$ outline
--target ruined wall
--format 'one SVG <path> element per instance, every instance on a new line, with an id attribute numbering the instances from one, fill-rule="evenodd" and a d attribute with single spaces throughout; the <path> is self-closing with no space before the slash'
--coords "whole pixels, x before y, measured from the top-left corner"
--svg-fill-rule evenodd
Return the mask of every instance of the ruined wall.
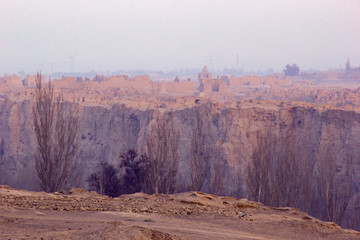
<path id="1" fill-rule="evenodd" d="M 290 81 L 288 77 L 283 78 L 279 78 L 275 76 L 266 76 L 265 79 L 265 84 L 277 85 L 286 87 L 290 87 L 291 85 Z"/>
<path id="2" fill-rule="evenodd" d="M 205 79 L 201 79 L 200 90 L 200 92 L 209 93 L 215 93 L 217 92 L 222 93 L 226 93 L 228 89 L 228 87 L 227 85 L 222 79 L 218 78 L 203 78 Z"/>
<path id="3" fill-rule="evenodd" d="M 170 95 L 174 96 L 176 95 L 185 96 L 189 95 L 193 96 L 198 91 L 196 88 L 196 82 L 192 81 L 188 81 L 172 82 L 164 81 L 162 82 L 161 83 L 160 90 L 160 94 L 166 95 Z"/>
<path id="4" fill-rule="evenodd" d="M 264 77 L 258 76 L 241 76 L 243 77 L 230 76 L 229 86 L 236 86 L 253 85 L 259 85 L 264 83 Z"/>

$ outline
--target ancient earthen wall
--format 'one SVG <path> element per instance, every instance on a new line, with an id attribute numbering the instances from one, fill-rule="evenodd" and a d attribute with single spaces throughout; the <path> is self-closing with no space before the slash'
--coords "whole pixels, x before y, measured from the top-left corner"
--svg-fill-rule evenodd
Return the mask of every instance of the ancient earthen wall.
<path id="1" fill-rule="evenodd" d="M 21 88 L 23 87 L 22 80 L 19 76 L 15 75 L 8 75 L 3 77 L 1 82 L 4 84 L 5 84 L 9 87 L 17 88 Z"/>
<path id="2" fill-rule="evenodd" d="M 281 79 L 275 76 L 266 76 L 265 79 L 265 84 L 271 85 L 275 85 L 286 86 L 286 87 L 290 86 L 290 82 L 288 77 Z"/>
<path id="3" fill-rule="evenodd" d="M 161 89 L 160 94 L 167 94 L 186 95 L 193 95 L 198 91 L 196 88 L 196 83 L 192 81 L 171 82 L 164 81 L 161 84 Z"/>
<path id="4" fill-rule="evenodd" d="M 264 83 L 264 77 L 256 76 L 246 76 L 240 77 L 230 76 L 229 85 L 230 86 L 235 86 L 252 85 L 259 85 Z"/>

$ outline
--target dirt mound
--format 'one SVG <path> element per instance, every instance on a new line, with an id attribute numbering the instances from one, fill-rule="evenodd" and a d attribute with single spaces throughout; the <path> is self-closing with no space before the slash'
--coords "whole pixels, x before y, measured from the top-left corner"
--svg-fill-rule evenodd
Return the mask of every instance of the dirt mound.
<path id="1" fill-rule="evenodd" d="M 104 239 L 113 240 L 118 240 L 137 239 L 146 240 L 150 239 L 165 240 L 178 240 L 186 238 L 181 238 L 170 234 L 147 228 L 138 226 L 127 226 L 123 224 L 114 224 L 114 226 L 105 229 L 92 234 L 89 237 L 89 239 L 94 240 L 100 240 Z"/>
<path id="2" fill-rule="evenodd" d="M 295 208 L 272 208 L 256 202 L 228 197 L 217 196 L 200 192 L 187 192 L 170 195 L 160 194 L 149 195 L 142 193 L 123 195 L 117 198 L 111 198 L 103 196 L 81 189 L 73 189 L 68 194 L 62 193 L 48 194 L 48 193 L 17 190 L 2 186 L 0 186 L 0 239 L 126 239 L 286 239 L 360 239 L 360 233 L 352 230 L 345 230 L 333 223 L 322 222 Z"/>

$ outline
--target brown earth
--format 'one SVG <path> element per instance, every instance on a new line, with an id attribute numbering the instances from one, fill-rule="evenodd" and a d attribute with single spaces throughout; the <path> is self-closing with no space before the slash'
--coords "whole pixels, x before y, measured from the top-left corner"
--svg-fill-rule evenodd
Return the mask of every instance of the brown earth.
<path id="1" fill-rule="evenodd" d="M 238 197 L 247 197 L 247 169 L 252 160 L 252 155 L 257 144 L 257 131 L 265 132 L 270 131 L 276 136 L 291 136 L 296 137 L 301 154 L 297 154 L 296 161 L 303 162 L 307 161 L 307 156 L 311 156 L 312 166 L 316 166 L 321 158 L 323 146 L 332 145 L 333 157 L 329 161 L 334 161 L 338 166 L 336 173 L 338 179 L 342 179 L 346 171 L 344 156 L 351 156 L 353 160 L 351 165 L 354 194 L 350 198 L 341 226 L 360 230 L 360 209 L 358 208 L 360 200 L 360 147 L 360 112 L 326 108 L 303 102 L 293 103 L 265 100 L 250 100 L 226 102 L 219 102 L 199 97 L 200 103 L 196 104 L 195 97 L 158 98 L 156 102 L 149 102 L 144 98 L 110 106 L 96 106 L 80 105 L 79 148 L 78 158 L 80 162 L 80 172 L 73 186 L 88 187 L 87 180 L 91 173 L 98 171 L 100 162 L 108 162 L 116 167 L 120 165 L 119 156 L 129 149 L 135 149 L 139 154 L 144 152 L 146 138 L 159 115 L 172 111 L 176 128 L 180 135 L 179 151 L 180 160 L 177 178 L 177 192 L 188 191 L 190 183 L 190 153 L 192 138 L 192 130 L 197 117 L 197 111 L 204 113 L 203 118 L 205 129 L 203 133 L 207 137 L 210 149 L 218 149 L 223 153 L 221 158 L 211 152 L 210 163 L 224 163 L 229 166 L 224 170 L 221 191 L 215 193 L 219 195 L 230 195 Z M 36 141 L 33 129 L 30 100 L 16 101 L 0 95 L 0 184 L 9 185 L 14 188 L 37 190 L 38 182 L 35 166 Z M 300 205 L 294 205 L 319 218 L 324 218 L 322 201 L 317 198 L 322 193 L 316 193 L 310 198 L 314 207 L 310 211 Z M 141 103 L 149 105 L 143 111 L 134 105 Z M 207 192 L 212 191 L 209 183 L 201 189 Z M 317 189 L 318 183 L 316 179 L 312 182 Z"/>
<path id="2" fill-rule="evenodd" d="M 68 193 L 56 193 L 52 194 L 12 189 L 6 186 L 0 186 L 0 239 L 165 239 L 291 239 L 360 239 L 360 232 L 342 229 L 334 223 L 324 222 L 310 216 L 294 208 L 273 208 L 243 199 L 216 196 L 199 192 L 188 192 L 171 195 L 156 194 L 150 195 L 139 193 L 112 198 L 101 196 L 94 192 L 88 192 L 82 189 L 74 189 Z"/>
<path id="3" fill-rule="evenodd" d="M 196 82 L 154 82 L 147 76 L 130 77 L 121 75 L 108 77 L 97 76 L 90 80 L 73 77 L 65 77 L 55 81 L 55 91 L 61 92 L 67 100 L 78 102 L 81 122 L 79 129 L 79 159 L 82 165 L 81 179 L 78 186 L 87 187 L 86 180 L 91 173 L 96 171 L 100 162 L 106 162 L 119 166 L 118 156 L 129 149 L 135 149 L 141 154 L 144 150 L 144 144 L 151 125 L 159 115 L 173 111 L 177 129 L 180 133 L 180 145 L 179 150 L 181 159 L 178 171 L 178 191 L 186 191 L 189 185 L 189 151 L 197 109 L 204 111 L 204 126 L 210 126 L 204 133 L 211 149 L 220 149 L 224 157 L 211 156 L 211 161 L 225 161 L 229 166 L 225 172 L 222 194 L 237 196 L 246 196 L 246 185 L 247 167 L 252 161 L 251 157 L 256 145 L 256 134 L 259 130 L 265 132 L 270 129 L 279 136 L 289 133 L 300 141 L 299 148 L 304 150 L 298 160 L 302 161 L 307 154 L 312 156 L 314 167 L 321 155 L 320 146 L 329 143 L 333 144 L 333 160 L 338 164 L 337 177 L 344 176 L 344 156 L 352 156 L 352 179 L 355 191 L 347 208 L 342 226 L 351 228 L 348 219 L 360 230 L 359 224 L 360 180 L 360 137 L 360 94 L 359 81 L 355 79 L 326 81 L 326 77 L 317 81 L 306 81 L 302 78 L 294 77 L 288 80 L 276 77 L 263 77 L 247 76 L 239 78 L 230 78 L 227 92 L 214 92 L 212 87 L 210 94 L 201 95 Z M 36 150 L 32 119 L 32 104 L 34 97 L 35 76 L 29 76 L 24 79 L 14 75 L 0 78 L 0 184 L 6 184 L 16 188 L 23 188 L 36 191 L 37 182 L 34 159 L 34 155 Z M 209 191 L 209 186 L 204 186 L 203 191 Z M 311 212 L 316 216 L 321 217 L 318 212 Z M 320 201 L 315 209 L 323 205 Z M 215 79 L 215 84 L 221 80 Z"/>

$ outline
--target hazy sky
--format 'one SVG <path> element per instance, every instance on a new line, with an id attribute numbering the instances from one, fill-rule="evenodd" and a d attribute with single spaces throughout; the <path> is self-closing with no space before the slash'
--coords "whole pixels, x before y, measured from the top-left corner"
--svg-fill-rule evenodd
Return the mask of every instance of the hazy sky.
<path id="1" fill-rule="evenodd" d="M 249 70 L 268 69 L 281 70 L 288 63 L 296 63 L 303 69 L 323 69 L 343 67 L 348 57 L 353 65 L 360 65 L 360 0 L 354 0 L 271 0 L 236 0 L 177 0 L 171 1 L 161 0 L 104 0 L 100 1 L 82 0 L 0 0 L 0 74 L 13 73 L 22 70 L 26 72 L 41 70 L 46 73 L 61 71 L 109 71 L 134 69 L 169 70 L 185 68 L 199 68 L 206 64 L 214 68 L 236 68 L 238 54 L 239 66 Z"/>

